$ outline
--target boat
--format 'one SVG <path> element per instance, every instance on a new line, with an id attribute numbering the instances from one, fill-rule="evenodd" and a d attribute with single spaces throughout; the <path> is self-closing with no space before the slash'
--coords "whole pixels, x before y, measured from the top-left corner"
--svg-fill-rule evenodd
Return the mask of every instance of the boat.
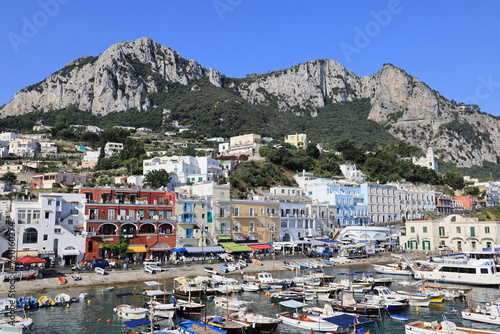
<path id="1" fill-rule="evenodd" d="M 144 304 L 144 306 L 149 309 L 153 316 L 164 318 L 168 318 L 172 319 L 175 314 L 176 311 L 180 308 L 178 304 L 170 303 L 162 303 L 155 301 L 150 301 Z"/>
<path id="2" fill-rule="evenodd" d="M 308 313 L 299 313 L 298 309 L 308 305 L 294 300 L 289 300 L 278 303 L 282 306 L 295 309 L 295 312 L 281 312 L 277 314 L 277 318 L 285 324 L 298 328 L 314 331 L 329 331 L 336 332 L 338 328 L 338 325 L 334 324 L 324 321 L 321 317 L 307 314 Z"/>
<path id="3" fill-rule="evenodd" d="M 356 314 L 362 315 L 366 317 L 379 317 L 383 314 L 386 309 L 384 305 L 378 305 L 369 303 L 361 302 L 357 302 L 354 298 L 352 293 L 347 292 L 342 295 L 342 300 L 329 302 L 334 311 Z"/>
<path id="4" fill-rule="evenodd" d="M 252 302 L 245 301 L 234 299 L 229 299 L 226 297 L 215 297 L 214 299 L 214 303 L 215 307 L 234 312 L 245 311 L 249 306 Z"/>
<path id="5" fill-rule="evenodd" d="M 18 302 L 15 298 L 3 297 L 5 298 L 0 299 L 0 313 L 2 313 L 5 311 L 9 311 L 18 307 Z"/>
<path id="6" fill-rule="evenodd" d="M 472 289 L 472 287 L 460 286 L 449 286 L 433 284 L 422 284 L 419 290 L 424 293 L 431 293 L 437 291 L 442 292 L 445 294 L 444 298 L 446 299 L 465 298 L 469 293 Z"/>
<path id="7" fill-rule="evenodd" d="M 233 320 L 240 321 L 248 324 L 254 329 L 260 333 L 264 332 L 269 333 L 275 332 L 277 326 L 282 320 L 275 318 L 253 313 L 250 309 L 245 310 L 247 311 L 243 311 L 229 314 L 229 318 Z"/>
<path id="8" fill-rule="evenodd" d="M 500 332 L 491 330 L 480 329 L 476 329 L 463 327 L 459 327 L 453 322 L 446 320 L 439 323 L 436 321 L 431 322 L 419 320 L 405 324 L 405 334 L 433 334 L 448 333 L 455 334 L 453 333 L 468 334 L 500 334 Z"/>
<path id="9" fill-rule="evenodd" d="M 61 276 L 57 277 L 58 281 L 62 284 L 67 284 L 67 279 L 65 277 Z"/>
<path id="10" fill-rule="evenodd" d="M 243 290 L 243 291 L 248 292 L 258 292 L 260 290 L 260 286 L 258 284 L 252 283 L 246 283 L 241 286 Z"/>
<path id="11" fill-rule="evenodd" d="M 78 298 L 80 301 L 84 301 L 88 299 L 90 295 L 88 294 L 90 293 L 84 292 L 80 292 L 79 296 L 78 294 Z"/>
<path id="12" fill-rule="evenodd" d="M 216 269 L 215 271 L 213 267 L 204 267 L 204 271 L 209 274 L 216 274 Z"/>
<path id="13" fill-rule="evenodd" d="M 463 319 L 473 321 L 492 324 L 496 325 L 500 325 L 500 306 L 496 304 L 486 303 L 486 307 L 482 309 L 479 305 L 475 308 L 471 307 L 461 312 Z"/>
<path id="14" fill-rule="evenodd" d="M 231 319 L 227 317 L 212 315 L 214 316 L 204 316 L 201 321 L 213 327 L 219 328 L 225 331 L 229 334 L 244 334 L 253 329 L 250 324 L 244 322 Z"/>
<path id="15" fill-rule="evenodd" d="M 497 269 L 495 260 L 498 255 L 498 250 L 481 250 L 436 257 L 432 257 L 434 267 L 419 268 L 418 270 L 414 270 L 416 279 L 431 281 L 451 283 L 490 286 L 498 286 L 500 279 L 500 273 Z"/>
<path id="16" fill-rule="evenodd" d="M 373 269 L 377 273 L 392 275 L 408 276 L 412 276 L 413 272 L 406 263 L 400 262 L 399 263 L 393 264 L 384 265 L 376 264 L 372 264 Z"/>
<path id="17" fill-rule="evenodd" d="M 138 307 L 126 304 L 123 304 L 116 306 L 113 310 L 118 316 L 129 319 L 135 319 L 146 318 L 148 315 L 149 310 L 145 308 Z"/>
<path id="18" fill-rule="evenodd" d="M 149 273 L 154 274 L 158 273 L 162 271 L 162 268 L 158 266 L 152 265 L 146 265 L 145 267 L 144 265 L 144 270 Z"/>
<path id="19" fill-rule="evenodd" d="M 100 291 L 104 292 L 109 291 L 113 291 L 114 289 L 114 287 L 108 287 L 104 288 Z"/>
<path id="20" fill-rule="evenodd" d="M 391 290 L 384 286 L 378 286 L 373 288 L 371 293 L 364 295 L 367 304 L 376 305 L 381 305 L 385 306 L 387 310 L 392 311 L 396 311 L 402 309 L 408 305 L 408 298 L 394 293 Z"/>
<path id="21" fill-rule="evenodd" d="M 38 298 L 38 302 L 39 306 L 51 306 L 55 305 L 55 302 L 51 297 L 47 296 L 42 296 Z"/>
<path id="22" fill-rule="evenodd" d="M 78 281 L 82 280 L 82 277 L 78 274 L 71 274 L 71 276 L 74 281 Z"/>
<path id="23" fill-rule="evenodd" d="M 56 295 L 54 299 L 55 305 L 59 305 L 58 306 L 62 305 L 66 305 L 70 303 L 71 302 L 71 298 L 68 294 L 64 293 L 60 293 Z"/>
<path id="24" fill-rule="evenodd" d="M 99 267 L 95 267 L 94 269 L 96 273 L 96 274 L 105 275 L 106 275 L 106 273 L 105 269 Z"/>
<path id="25" fill-rule="evenodd" d="M 5 334 L 9 333 L 16 334 L 25 334 L 32 333 L 34 329 L 33 319 L 26 316 L 24 309 L 22 309 L 17 311 L 23 313 L 20 315 L 14 314 L 14 317 L 10 312 L 4 313 L 4 317 L 0 319 L 0 333 L 5 333 Z"/>
<path id="26" fill-rule="evenodd" d="M 179 311 L 186 315 L 201 315 L 202 310 L 205 309 L 206 305 L 202 303 L 195 302 L 191 300 L 189 300 L 179 299 L 174 296 L 172 296 L 172 303 L 179 306 Z"/>
<path id="27" fill-rule="evenodd" d="M 389 312 L 389 317 L 394 320 L 403 321 L 408 321 L 409 319 L 409 317 L 401 315 L 394 314 L 390 314 Z"/>
<path id="28" fill-rule="evenodd" d="M 389 277 L 387 277 L 375 278 L 371 275 L 376 272 L 355 272 L 355 274 L 361 274 L 363 275 L 359 278 L 355 278 L 353 279 L 353 283 L 369 283 L 373 285 L 371 286 L 380 286 L 378 285 L 388 286 L 392 285 L 393 279 Z"/>
<path id="29" fill-rule="evenodd" d="M 178 324 L 178 328 L 182 334 L 225 334 L 228 333 L 224 330 L 204 323 L 190 320 L 182 319 Z"/>

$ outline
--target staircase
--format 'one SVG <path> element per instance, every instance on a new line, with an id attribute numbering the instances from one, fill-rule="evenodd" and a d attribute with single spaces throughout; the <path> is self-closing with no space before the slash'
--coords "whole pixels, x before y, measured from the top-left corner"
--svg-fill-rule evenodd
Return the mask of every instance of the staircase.
<path id="1" fill-rule="evenodd" d="M 203 233 L 210 241 L 210 245 L 214 245 L 215 244 L 214 239 L 212 235 L 208 230 L 204 229 L 204 225 L 201 224 L 198 220 L 199 219 L 194 218 L 194 223 Z"/>

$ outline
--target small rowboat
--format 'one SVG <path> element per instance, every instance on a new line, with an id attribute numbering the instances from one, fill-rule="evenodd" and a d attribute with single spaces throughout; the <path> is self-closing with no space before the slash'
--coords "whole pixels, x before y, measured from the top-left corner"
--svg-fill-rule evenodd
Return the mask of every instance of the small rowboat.
<path id="1" fill-rule="evenodd" d="M 103 268 L 97 267 L 96 266 L 95 271 L 96 273 L 101 275 L 105 275 L 106 273 L 106 272 Z"/>
<path id="2" fill-rule="evenodd" d="M 260 261 L 256 259 L 252 259 L 252 262 L 256 265 L 261 266 L 262 265 Z"/>
<path id="3" fill-rule="evenodd" d="M 61 276 L 60 276 L 57 278 L 58 280 L 61 284 L 65 284 L 67 283 L 67 279 L 65 277 Z"/>
<path id="4" fill-rule="evenodd" d="M 29 280 L 33 278 L 35 278 L 36 274 L 37 273 L 32 273 L 28 275 L 28 277 L 27 275 L 25 279 L 28 280 Z"/>
<path id="5" fill-rule="evenodd" d="M 389 314 L 390 318 L 395 320 L 404 321 L 408 321 L 409 319 L 409 317 L 395 314 Z"/>

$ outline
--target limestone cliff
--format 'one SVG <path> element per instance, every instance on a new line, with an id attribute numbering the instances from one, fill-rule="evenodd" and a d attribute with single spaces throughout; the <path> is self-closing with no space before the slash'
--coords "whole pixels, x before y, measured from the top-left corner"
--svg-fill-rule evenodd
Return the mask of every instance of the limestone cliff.
<path id="1" fill-rule="evenodd" d="M 371 76 L 359 77 L 334 60 L 317 60 L 297 65 L 291 68 L 230 81 L 214 69 L 207 70 L 193 60 L 187 60 L 169 48 L 144 37 L 134 41 L 117 43 L 96 57 L 84 57 L 71 62 L 59 71 L 42 81 L 17 92 L 12 100 L 0 108 L 0 117 L 23 114 L 41 110 L 45 111 L 61 109 L 74 104 L 79 109 L 102 115 L 116 111 L 125 111 L 133 108 L 141 111 L 153 107 L 151 93 L 168 93 L 172 84 L 191 85 L 204 78 L 218 89 L 227 89 L 253 105 L 267 105 L 275 107 L 283 113 L 291 112 L 298 116 L 308 113 L 314 116 L 324 111 L 323 107 L 328 103 L 350 101 L 361 98 L 370 98 L 371 108 L 368 118 L 383 125 L 390 134 L 400 139 L 423 148 L 433 147 L 438 157 L 464 167 L 481 164 L 483 160 L 496 162 L 500 145 L 500 123 L 495 117 L 475 111 L 471 111 L 448 100 L 419 80 L 391 64 L 385 64 L 379 72 Z"/>

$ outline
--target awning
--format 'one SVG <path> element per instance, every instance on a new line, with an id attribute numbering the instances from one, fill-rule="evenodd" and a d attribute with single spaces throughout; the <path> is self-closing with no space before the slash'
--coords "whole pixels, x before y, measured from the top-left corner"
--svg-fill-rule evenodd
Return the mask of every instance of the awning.
<path id="1" fill-rule="evenodd" d="M 172 248 L 169 245 L 163 242 L 158 242 L 149 249 L 152 251 L 168 251 Z"/>
<path id="2" fill-rule="evenodd" d="M 39 249 L 38 254 L 45 255 L 49 255 L 54 254 L 56 253 L 52 250 L 40 250 Z"/>
<path id="3" fill-rule="evenodd" d="M 253 251 L 253 249 L 245 245 L 241 246 L 237 246 L 225 247 L 225 250 L 228 252 L 248 252 Z"/>
<path id="4" fill-rule="evenodd" d="M 223 247 L 233 246 L 237 246 L 239 245 L 234 242 L 228 242 L 226 243 L 219 243 L 219 245 L 221 245 Z"/>
<path id="5" fill-rule="evenodd" d="M 66 249 L 64 250 L 63 250 L 61 254 L 64 256 L 73 256 L 78 255 L 81 253 L 78 250 L 74 249 Z"/>
<path id="6" fill-rule="evenodd" d="M 281 302 L 279 304 L 286 307 L 294 308 L 298 308 L 308 305 L 304 303 L 303 303 L 293 300 L 289 300 Z"/>
<path id="7" fill-rule="evenodd" d="M 129 245 L 127 249 L 126 253 L 142 253 L 147 252 L 146 246 L 144 245 Z"/>
<path id="8" fill-rule="evenodd" d="M 186 252 L 186 249 L 184 248 L 177 248 L 170 251 L 171 252 Z"/>
<path id="9" fill-rule="evenodd" d="M 21 251 L 15 252 L 16 257 L 18 258 L 24 256 L 38 256 L 38 251 L 36 250 L 28 250 L 26 251 Z"/>
<path id="10" fill-rule="evenodd" d="M 185 247 L 185 250 L 189 253 L 216 253 L 225 252 L 225 250 L 220 246 L 206 246 L 202 247 Z"/>
<path id="11" fill-rule="evenodd" d="M 247 245 L 251 248 L 255 250 L 256 249 L 273 249 L 271 248 L 273 247 L 268 244 L 257 244 L 255 245 Z"/>
<path id="12" fill-rule="evenodd" d="M 336 316 L 322 319 L 326 321 L 337 325 L 343 328 L 350 328 L 358 325 L 362 325 L 366 324 L 373 323 L 373 321 L 365 318 L 345 314 L 344 314 Z"/>
<path id="13" fill-rule="evenodd" d="M 329 239 L 316 239 L 313 241 L 317 241 L 323 243 L 339 243 L 340 241 Z"/>
<path id="14" fill-rule="evenodd" d="M 217 239 L 220 240 L 230 240 L 233 238 L 230 236 L 217 236 Z"/>

